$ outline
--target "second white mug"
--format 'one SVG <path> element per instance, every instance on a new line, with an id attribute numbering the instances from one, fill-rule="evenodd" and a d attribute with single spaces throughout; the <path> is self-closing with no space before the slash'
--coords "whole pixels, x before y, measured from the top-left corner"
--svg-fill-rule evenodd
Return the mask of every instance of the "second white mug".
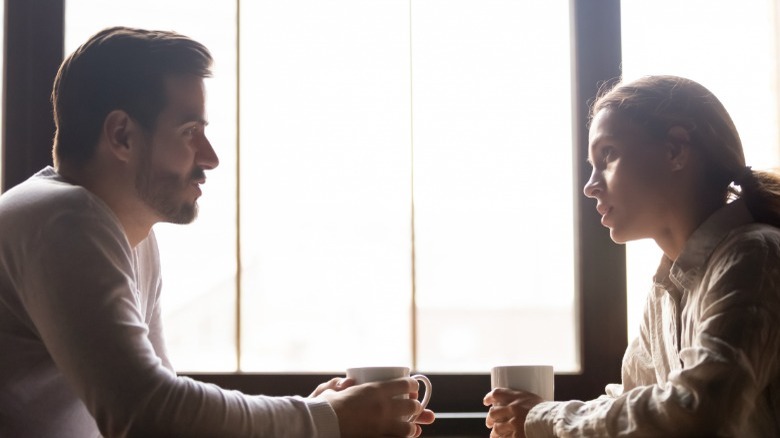
<path id="1" fill-rule="evenodd" d="M 510 365 L 506 366 L 496 366 L 491 369 L 491 388 L 494 389 L 499 387 L 527 391 L 538 395 L 546 401 L 552 401 L 554 396 L 554 374 L 553 367 L 549 365 Z"/>

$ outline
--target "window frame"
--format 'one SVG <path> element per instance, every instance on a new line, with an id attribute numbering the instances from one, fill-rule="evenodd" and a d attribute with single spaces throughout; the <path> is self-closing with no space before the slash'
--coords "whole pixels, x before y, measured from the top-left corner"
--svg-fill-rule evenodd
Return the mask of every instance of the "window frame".
<path id="1" fill-rule="evenodd" d="M 572 39 L 573 139 L 575 198 L 575 276 L 581 372 L 574 374 L 555 374 L 555 400 L 592 399 L 603 393 L 605 383 L 619 382 L 621 360 L 627 344 L 625 248 L 612 242 L 606 229 L 602 227 L 592 201 L 578 194 L 590 175 L 590 166 L 586 163 L 588 106 L 602 84 L 619 76 L 621 59 L 620 26 L 620 0 L 589 2 L 570 0 Z M 65 0 L 44 0 L 45 7 L 38 2 L 5 1 L 5 44 L 2 154 L 2 191 L 7 190 L 51 163 L 51 142 L 54 132 L 50 96 L 52 82 L 63 56 Z M 489 389 L 490 377 L 486 374 L 428 374 L 437 391 L 429 406 L 440 415 L 437 421 L 426 429 L 426 436 L 475 434 L 481 436 L 485 434 L 483 397 Z M 320 383 L 334 376 L 327 374 L 299 373 L 234 373 L 187 373 L 189 377 L 252 394 L 281 395 L 307 395 Z"/>

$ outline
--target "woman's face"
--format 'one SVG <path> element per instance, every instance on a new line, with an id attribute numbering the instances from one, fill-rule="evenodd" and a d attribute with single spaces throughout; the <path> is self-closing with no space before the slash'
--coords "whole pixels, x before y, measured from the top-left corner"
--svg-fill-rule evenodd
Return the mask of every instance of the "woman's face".
<path id="1" fill-rule="evenodd" d="M 605 109 L 598 112 L 592 120 L 589 136 L 589 161 L 593 168 L 591 176 L 584 188 L 584 195 L 597 200 L 596 209 L 602 217 L 601 224 L 610 229 L 610 236 L 614 242 L 619 243 L 645 238 L 656 238 L 666 231 L 670 213 L 669 195 L 672 188 L 666 150 L 662 141 L 652 138 L 642 126 L 636 124 L 623 115 L 610 109 Z"/>

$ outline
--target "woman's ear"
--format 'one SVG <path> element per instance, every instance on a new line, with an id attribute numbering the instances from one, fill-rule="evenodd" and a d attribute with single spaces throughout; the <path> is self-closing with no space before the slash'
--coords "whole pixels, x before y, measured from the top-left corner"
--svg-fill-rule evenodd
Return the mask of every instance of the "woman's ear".
<path id="1" fill-rule="evenodd" d="M 126 162 L 130 160 L 132 153 L 131 143 L 130 139 L 136 127 L 135 121 L 124 110 L 114 110 L 107 115 L 104 121 L 103 128 L 103 132 L 106 143 L 112 155 L 121 161 Z"/>
<path id="2" fill-rule="evenodd" d="M 667 157 L 668 162 L 672 171 L 678 171 L 684 168 L 688 163 L 691 151 L 690 150 L 690 136 L 688 130 L 680 126 L 673 126 L 668 130 L 666 139 Z"/>

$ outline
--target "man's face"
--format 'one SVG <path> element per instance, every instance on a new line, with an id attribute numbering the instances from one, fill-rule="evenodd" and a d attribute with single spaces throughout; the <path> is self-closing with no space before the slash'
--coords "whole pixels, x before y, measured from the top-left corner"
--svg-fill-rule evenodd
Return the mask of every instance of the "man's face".
<path id="1" fill-rule="evenodd" d="M 199 185 L 205 182 L 205 171 L 215 168 L 218 164 L 218 158 L 204 132 L 206 124 L 204 84 L 202 78 L 186 76 L 169 78 L 166 83 L 167 105 L 159 115 L 153 131 L 149 133 L 141 154 L 135 185 L 140 199 L 150 208 L 160 221 L 182 224 L 192 222 L 197 215 L 197 200 L 201 193 Z"/>

